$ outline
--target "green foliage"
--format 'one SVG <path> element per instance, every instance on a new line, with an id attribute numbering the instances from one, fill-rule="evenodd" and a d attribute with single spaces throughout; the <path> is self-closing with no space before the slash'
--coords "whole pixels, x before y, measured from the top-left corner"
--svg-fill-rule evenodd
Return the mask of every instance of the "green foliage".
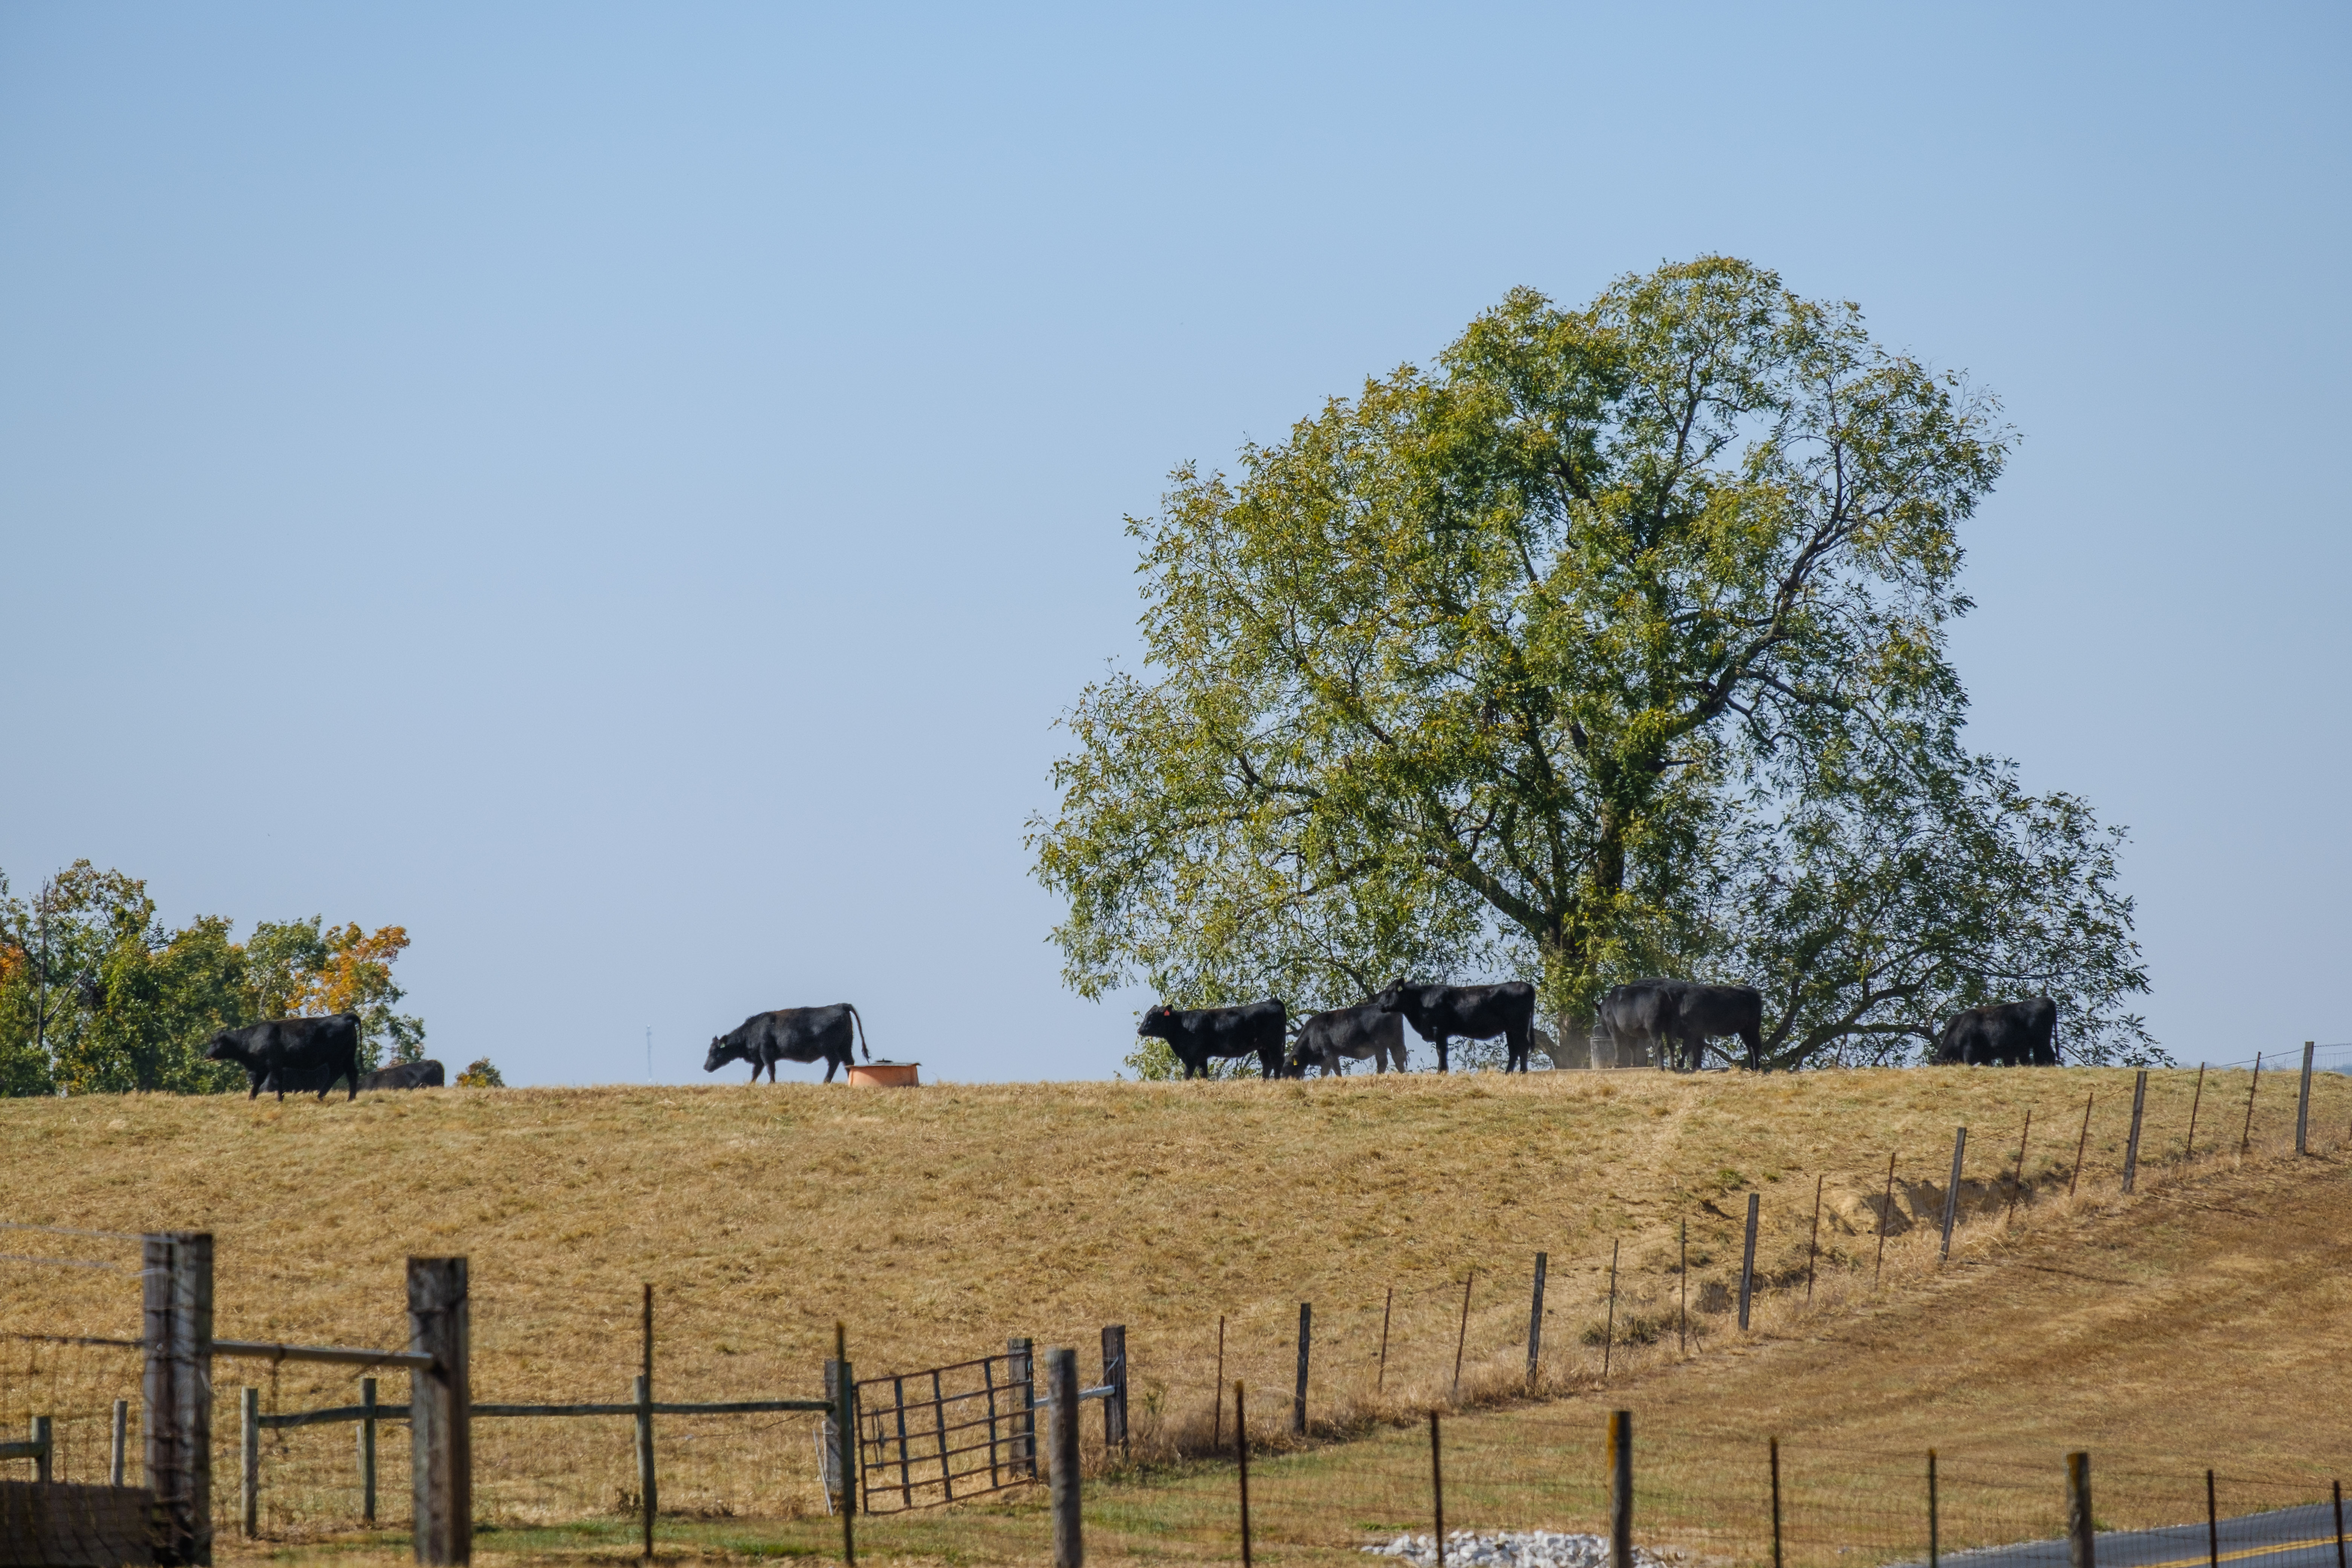
<path id="1" fill-rule="evenodd" d="M 1802 300 L 1748 263 L 1709 257 L 1621 281 L 1581 310 L 1518 289 L 1473 323 L 1430 373 L 1406 366 L 1297 424 L 1279 445 L 1244 447 L 1237 477 L 1180 468 L 1158 515 L 1128 523 L 1141 546 L 1147 672 L 1111 671 L 1062 718 L 1076 745 L 1055 766 L 1059 810 L 1030 824 L 1037 878 L 1069 905 L 1055 933 L 1070 985 L 1091 997 L 1140 979 L 1181 1006 L 1281 994 L 1307 1009 L 1357 1001 L 1392 975 L 1535 974 L 1550 1012 L 1584 1015 L 1607 984 L 1656 972 L 1759 984 L 1783 1063 L 1924 1033 L 1947 1001 L 2037 983 L 2094 1010 L 2084 1038 L 2144 1038 L 2113 1004 L 2144 984 L 2112 879 L 2114 841 L 2071 796 L 2030 802 L 1958 743 L 1966 699 L 1943 651 L 1945 622 L 1964 611 L 1958 529 L 2000 472 L 2010 437 L 1990 398 L 1871 341 L 1856 307 Z M 1898 846 L 1963 842 L 2000 851 L 1965 889 L 1915 885 Z M 1884 947 L 1839 925 L 1894 903 Z M 1891 809 L 1908 832 L 1889 837 L 1874 814 Z"/>
<path id="2" fill-rule="evenodd" d="M 47 881 L 30 901 L 13 897 L 0 874 L 0 1095 L 131 1091 L 213 1092 L 247 1087 L 242 1068 L 203 1059 L 204 1045 L 216 1030 L 271 1017 L 348 1010 L 362 1016 L 363 1067 L 377 1066 L 383 1043 L 413 1060 L 422 1046 L 422 1022 L 391 1012 L 404 994 L 390 981 L 389 965 L 408 939 L 396 926 L 363 937 L 357 926 L 321 931 L 321 920 L 259 925 L 245 945 L 234 942 L 229 921 L 204 915 L 176 931 L 162 926 L 142 880 L 80 861 Z"/>
<path id="3" fill-rule="evenodd" d="M 503 1088 L 507 1086 L 498 1068 L 486 1058 L 478 1058 L 460 1073 L 455 1081 L 455 1087 L 481 1088 Z"/>

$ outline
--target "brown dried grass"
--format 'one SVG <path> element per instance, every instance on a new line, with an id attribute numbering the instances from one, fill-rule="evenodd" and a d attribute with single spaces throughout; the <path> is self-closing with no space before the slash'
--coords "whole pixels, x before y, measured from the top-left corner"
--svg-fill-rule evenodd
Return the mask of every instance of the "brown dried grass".
<path id="1" fill-rule="evenodd" d="M 622 1399 L 636 1365 L 637 1282 L 657 1287 L 663 1398 L 811 1394 L 840 1318 L 862 1373 L 911 1370 L 1000 1348 L 1009 1334 L 1077 1346 L 1090 1377 L 1098 1325 L 1129 1324 L 1139 1454 L 1164 1460 L 1206 1446 L 1219 1314 L 1227 1319 L 1225 1377 L 1250 1380 L 1255 1428 L 1283 1440 L 1298 1301 L 1316 1303 L 1315 1425 L 1325 1435 L 1361 1433 L 1431 1403 L 1499 1401 L 1522 1394 L 1530 1255 L 1550 1254 L 1543 1393 L 1588 1390 L 1599 1377 L 1611 1242 L 1622 1248 L 1618 1321 L 1652 1338 L 1610 1350 L 1613 1383 L 1696 1388 L 1769 1342 L 1847 1320 L 1924 1333 L 1921 1307 L 2010 1248 L 2111 1220 L 2132 1080 L 2122 1071 L 1925 1069 L 1755 1077 L 1643 1073 L 1375 1078 L 1287 1084 L 941 1086 L 888 1092 L 792 1086 L 427 1092 L 326 1104 L 142 1097 L 0 1103 L 0 1212 L 11 1220 L 107 1230 L 211 1229 L 218 1239 L 218 1332 L 226 1337 L 394 1345 L 403 1339 L 401 1259 L 411 1254 L 467 1254 L 473 1261 L 478 1399 Z M 614 1509 L 630 1484 L 626 1422 L 511 1422 L 479 1437 L 483 1512 L 519 1524 Z M 806 1421 L 665 1424 L 665 1503 L 690 1513 L 792 1516 L 819 1508 Z M 86 1465 L 124 1357 L 15 1345 L 1 1352 L 0 1423 L 45 1397 L 67 1416 L 70 1465 Z M 5 1326 L 54 1333 L 136 1334 L 135 1280 L 96 1271 L 0 1265 Z M 349 1518 L 348 1427 L 292 1434 L 268 1455 L 272 1530 L 293 1535 Z M 2140 1179 L 2150 1194 L 2173 1191 L 2194 1073 L 2152 1074 Z M 1736 1279 L 1746 1191 L 1764 1194 L 1756 1332 L 1740 1336 L 1720 1307 Z M 1955 1268 L 1934 1268 L 1933 1224 L 1958 1122 L 1972 1128 Z M 2208 1076 L 2199 1145 L 2236 1145 L 2247 1076 Z M 2265 1074 L 2254 1139 L 2260 1166 L 2293 1131 L 2294 1080 Z M 1688 1219 L 1696 1367 L 1676 1369 L 1675 1227 Z M 287 1409 L 350 1398 L 350 1377 L 286 1366 L 267 1397 Z M 1868 1303 L 1875 1211 L 1889 1151 L 1899 1157 L 1887 1289 Z M 2339 1152 L 2352 1114 L 2352 1083 L 2324 1075 L 2315 1091 L 2315 1146 Z M 1996 1426 L 2037 1398 L 2031 1372 L 2008 1377 L 1974 1419 Z M 1811 1309 L 1801 1300 L 1814 1176 L 1823 1177 L 1822 1255 Z M 2015 1232 L 2000 1218 L 2026 1108 L 2035 1127 Z M 1902 1358 L 1854 1381 L 1857 1404 L 1901 1405 Z M 2085 1093 L 2098 1094 L 2079 1197 L 2063 1199 Z M 96 1240 L 28 1237 L 7 1250 L 126 1258 Z M 1460 1392 L 1452 1379 L 1464 1279 L 1475 1275 Z M 1396 1289 L 1386 1377 L 1374 1388 L 1384 1292 Z M 394 1455 L 383 1482 L 393 1517 L 406 1480 Z M 2151 1217 L 2170 1214 L 2153 1194 L 2127 1207 Z"/>

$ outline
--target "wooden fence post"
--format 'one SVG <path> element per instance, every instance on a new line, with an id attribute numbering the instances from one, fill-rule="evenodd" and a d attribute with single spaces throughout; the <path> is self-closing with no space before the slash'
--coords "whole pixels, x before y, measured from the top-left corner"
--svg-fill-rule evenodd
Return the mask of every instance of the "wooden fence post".
<path id="1" fill-rule="evenodd" d="M 213 1534 L 210 1480 L 213 1315 L 213 1237 L 207 1233 L 152 1233 L 143 1239 L 142 1383 L 146 1483 L 154 1491 L 158 1515 L 156 1562 L 173 1568 L 211 1564 Z"/>
<path id="2" fill-rule="evenodd" d="M 126 1451 L 128 1400 L 118 1399 L 113 1402 L 110 1431 L 110 1485 L 119 1487 L 124 1484 Z"/>
<path id="3" fill-rule="evenodd" d="M 1312 1321 L 1310 1303 L 1301 1302 L 1299 1310 L 1296 1359 L 1296 1369 L 1292 1430 L 1296 1436 L 1307 1433 L 1307 1401 L 1310 1365 Z"/>
<path id="4" fill-rule="evenodd" d="M 362 1480 L 363 1522 L 373 1525 L 377 1518 L 377 1431 L 378 1380 L 372 1376 L 362 1379 L 361 1403 L 363 1414 L 357 1426 L 357 1442 Z"/>
<path id="5" fill-rule="evenodd" d="M 1533 1394 L 1538 1386 L 1546 1278 L 1548 1266 L 1548 1253 L 1538 1250 L 1535 1258 L 1528 1343 L 1527 1386 L 1528 1393 Z"/>
<path id="6" fill-rule="evenodd" d="M 2070 1568 L 2095 1568 L 2089 1454 L 2079 1451 L 2066 1455 L 2067 1480 L 2066 1519 L 2070 1551 Z"/>
<path id="7" fill-rule="evenodd" d="M 2299 1156 L 2307 1154 L 2307 1133 L 2309 1107 L 2314 1071 L 2315 1042 L 2306 1041 L 2303 1054 L 2296 1124 L 2296 1152 Z"/>
<path id="8" fill-rule="evenodd" d="M 1116 1447 L 1124 1454 L 1129 1443 L 1128 1400 L 1129 1377 L 1125 1342 L 1125 1324 L 1106 1326 L 1102 1331 L 1102 1355 L 1105 1383 L 1112 1390 L 1104 1402 L 1104 1428 L 1106 1447 Z M 944 1477 L 947 1460 L 941 1458 Z M 943 1443 L 945 1422 L 941 1419 Z"/>
<path id="9" fill-rule="evenodd" d="M 2086 1091 L 2085 1110 L 2081 1133 L 2078 1139 L 2077 1157 L 2070 1180 L 2068 1194 L 2071 1198 L 2075 1193 L 2087 1144 L 2087 1135 L 2095 1097 L 2095 1090 Z"/>
<path id="10" fill-rule="evenodd" d="M 1751 1193 L 1748 1200 L 1738 1304 L 1738 1325 L 1744 1332 L 1749 1325 L 1754 1259 L 1757 1242 L 1760 1198 L 1760 1194 Z"/>
<path id="11" fill-rule="evenodd" d="M 1950 1241 L 1956 1217 L 1958 1194 L 1962 1174 L 1967 1129 L 1965 1125 L 1957 1129 L 1955 1144 L 1943 1216 L 1939 1262 L 1948 1258 Z"/>
<path id="12" fill-rule="evenodd" d="M 2206 1064 L 2200 1062 L 2196 1086 L 2192 1100 L 2192 1110 L 2184 1153 L 2184 1162 L 2193 1158 L 2194 1136 L 2199 1112 L 2201 1107 L 2201 1094 L 2202 1081 L 2207 1070 Z"/>
<path id="13" fill-rule="evenodd" d="M 1889 1161 L 1885 1194 L 1880 1213 L 1874 1274 L 1874 1290 L 1877 1288 L 1883 1269 L 1884 1248 L 1892 1215 L 1892 1194 L 1896 1160 L 1896 1154 L 1891 1152 Z"/>
<path id="14" fill-rule="evenodd" d="M 1393 1285 L 1386 1289 L 1378 1368 L 1376 1378 L 1376 1394 L 1384 1390 L 1385 1366 L 1388 1356 L 1391 1321 L 1393 1302 Z M 1221 1316 L 1220 1324 L 1220 1373 L 1222 1373 L 1223 1320 Z"/>
<path id="15" fill-rule="evenodd" d="M 1035 1363 L 1033 1339 L 1024 1337 L 1008 1340 L 1009 1370 L 1015 1385 L 1016 1394 L 1012 1427 L 1012 1460 L 1014 1470 L 1034 1479 L 1038 1476 L 1038 1451 L 1035 1437 Z"/>
<path id="16" fill-rule="evenodd" d="M 1457 1352 L 1454 1372 L 1452 1396 L 1458 1399 L 1460 1377 L 1466 1342 L 1466 1323 L 1470 1304 L 1472 1285 L 1475 1280 L 1475 1268 L 1465 1277 L 1464 1299 L 1457 1341 Z"/>
<path id="17" fill-rule="evenodd" d="M 2137 1161 L 2141 1135 L 2148 1070 L 2142 1068 L 2137 1073 L 2131 1121 L 2127 1142 L 2121 1192 L 2129 1195 L 2135 1191 Z"/>
<path id="18" fill-rule="evenodd" d="M 1632 1538 L 1633 1506 L 1633 1417 L 1631 1411 L 1612 1411 L 1608 1417 L 1608 1452 L 1610 1469 L 1609 1521 L 1611 1568 L 1634 1568 Z"/>
<path id="19" fill-rule="evenodd" d="M 1078 1406 L 1079 1384 L 1075 1349 L 1055 1348 L 1046 1352 L 1049 1415 L 1047 1438 L 1050 1454 L 1050 1500 L 1055 1568 L 1083 1568 L 1084 1555 L 1081 1531 Z"/>
<path id="20" fill-rule="evenodd" d="M 854 1369 L 846 1355 L 845 1323 L 836 1321 L 836 1355 L 826 1366 L 826 1392 L 833 1407 L 827 1418 L 834 1429 L 834 1453 L 845 1568 L 856 1564 L 854 1518 L 858 1506 L 862 1445 L 858 1432 Z M 1028 1407 L 1033 1397 L 1029 1387 L 1025 1341 L 1013 1341 L 1011 1345 L 1021 1347 L 1017 1367 L 1020 1412 L 1015 1427 L 1016 1434 L 1031 1417 Z M 1014 1459 L 1016 1472 L 1022 1458 L 1016 1436 Z"/>
<path id="21" fill-rule="evenodd" d="M 654 1531 L 657 1507 L 657 1482 L 655 1455 L 652 1403 L 654 1348 L 653 1329 L 653 1286 L 646 1281 L 642 1288 L 641 1342 L 642 1370 L 635 1381 L 636 1459 L 642 1515 L 643 1556 L 650 1562 L 654 1555 Z"/>
<path id="22" fill-rule="evenodd" d="M 240 1388 L 241 1439 L 241 1521 L 243 1536 L 249 1541 L 258 1534 L 259 1388 L 247 1385 Z"/>
<path id="23" fill-rule="evenodd" d="M 2012 1189 L 2005 1222 L 2005 1227 L 2012 1222 L 2016 1206 L 2023 1190 L 2023 1170 L 2030 1134 L 2032 1110 L 2029 1106 L 2021 1136 L 2020 1152 L 2012 1182 Z"/>
<path id="24" fill-rule="evenodd" d="M 35 1479 L 37 1484 L 50 1484 L 54 1478 L 54 1433 L 53 1417 L 43 1415 L 31 1416 L 28 1425 L 29 1438 L 34 1447 Z"/>
<path id="25" fill-rule="evenodd" d="M 406 1269 L 412 1352 L 433 1356 L 434 1365 L 411 1371 L 410 1420 L 412 1435 L 413 1530 L 415 1561 L 430 1568 L 470 1563 L 471 1481 L 467 1263 L 465 1258 L 410 1258 Z"/>

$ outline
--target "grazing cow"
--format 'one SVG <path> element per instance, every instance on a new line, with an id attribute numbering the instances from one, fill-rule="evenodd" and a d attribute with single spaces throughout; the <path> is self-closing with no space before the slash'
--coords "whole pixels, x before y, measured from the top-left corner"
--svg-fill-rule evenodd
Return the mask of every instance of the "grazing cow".
<path id="1" fill-rule="evenodd" d="M 1660 1064 L 1689 1072 L 1700 1067 L 1707 1039 L 1737 1035 L 1746 1047 L 1748 1068 L 1761 1070 L 1760 1028 L 1762 1009 L 1760 992 L 1751 987 L 1653 978 L 1613 987 L 1601 1000 L 1600 1019 L 1618 1050 L 1632 1043 L 1654 1042 L 1661 1046 Z"/>
<path id="2" fill-rule="evenodd" d="M 1185 1079 L 1205 1076 L 1210 1059 L 1256 1056 L 1266 1079 L 1284 1077 L 1283 1051 L 1286 1036 L 1286 1008 L 1279 999 L 1269 999 L 1235 1007 L 1179 1010 L 1162 1004 L 1147 1011 L 1139 1026 L 1138 1036 L 1163 1037 L 1184 1068 Z"/>
<path id="3" fill-rule="evenodd" d="M 366 1073 L 361 1087 L 371 1089 L 411 1089 L 428 1087 L 446 1087 L 445 1066 L 436 1059 L 427 1058 L 413 1062 L 393 1064 Z"/>
<path id="4" fill-rule="evenodd" d="M 729 1060 L 742 1059 L 751 1063 L 751 1082 L 757 1082 L 763 1066 L 770 1082 L 774 1083 L 776 1062 L 812 1063 L 821 1058 L 827 1063 L 824 1082 L 831 1083 L 836 1070 L 851 1065 L 854 1025 L 856 1044 L 872 1060 L 863 1035 L 862 1019 L 853 1005 L 845 1003 L 816 1007 L 781 1009 L 752 1016 L 731 1032 L 713 1037 L 706 1058 L 705 1072 L 714 1071 Z"/>
<path id="5" fill-rule="evenodd" d="M 288 1078 L 300 1073 L 305 1089 L 315 1080 L 321 1101 L 338 1079 L 349 1080 L 347 1100 L 357 1096 L 361 1076 L 358 1065 L 359 1019 L 349 1013 L 320 1017 L 286 1018 L 221 1031 L 211 1037 L 204 1055 L 207 1060 L 236 1062 L 247 1070 L 251 1085 L 248 1100 L 256 1098 L 268 1083 L 283 1101 Z"/>
<path id="6" fill-rule="evenodd" d="M 1453 1038 L 1487 1039 L 1501 1036 L 1507 1040 L 1507 1071 L 1527 1072 L 1532 1039 L 1536 994 L 1534 986 L 1522 981 L 1475 986 L 1412 985 L 1402 976 L 1372 999 L 1372 1005 L 1402 1012 L 1420 1036 L 1437 1047 L 1440 1073 L 1449 1069 L 1449 1045 Z"/>
<path id="7" fill-rule="evenodd" d="M 1286 1069 L 1289 1076 L 1303 1078 L 1310 1066 L 1319 1067 L 1326 1077 L 1339 1073 L 1341 1059 L 1373 1059 L 1377 1072 L 1386 1073 L 1391 1063 L 1400 1074 L 1407 1069 L 1402 1015 L 1394 1010 L 1370 1004 L 1316 1014 L 1300 1024 Z"/>
<path id="8" fill-rule="evenodd" d="M 2056 1016 L 2055 1002 L 2046 996 L 1958 1012 L 1944 1025 L 1928 1057 L 1935 1064 L 2055 1066 L 2060 1062 L 2053 1037 Z"/>

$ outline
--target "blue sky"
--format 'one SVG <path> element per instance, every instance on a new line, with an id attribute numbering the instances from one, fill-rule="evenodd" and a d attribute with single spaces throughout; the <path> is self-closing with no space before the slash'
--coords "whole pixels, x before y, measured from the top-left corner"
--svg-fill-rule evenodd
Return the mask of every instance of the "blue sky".
<path id="1" fill-rule="evenodd" d="M 443 1059 L 492 1056 L 516 1082 L 636 1080 L 697 1080 L 707 1037 L 761 1007 L 855 999 L 880 1051 L 961 1079 L 1107 1076 L 1130 1044 L 1134 999 L 1093 1005 L 1063 993 L 1021 836 L 1048 795 L 1054 715 L 1135 637 L 1136 580 L 1121 514 L 1149 511 L 1176 462 L 1216 463 L 1399 362 L 1424 360 L 1513 284 L 1581 301 L 1619 273 L 1718 250 L 1777 268 L 1801 293 L 1860 301 L 1880 338 L 1998 391 L 2024 441 L 1966 541 L 1976 610 L 1955 635 L 1978 742 L 2128 826 L 2155 1034 L 2185 1060 L 2347 1037 L 2347 503 L 2341 495 L 2352 15 L 2338 7 L 1190 7 L 1173 11 L 751 6 L 6 5 L 0 12 L 0 858 L 20 891 L 78 856 L 146 876 L 165 913 L 404 923 L 415 942 L 401 970 Z"/>

